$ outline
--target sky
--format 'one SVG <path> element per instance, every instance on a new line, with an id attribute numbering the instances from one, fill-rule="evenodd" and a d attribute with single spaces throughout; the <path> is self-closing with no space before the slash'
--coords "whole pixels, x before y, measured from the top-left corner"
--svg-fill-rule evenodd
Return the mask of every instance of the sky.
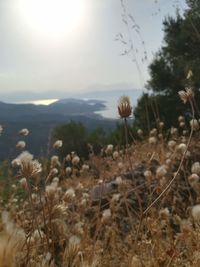
<path id="1" fill-rule="evenodd" d="M 120 0 L 18 0 L 0 0 L 0 101 L 12 102 L 29 100 L 67 97 L 71 94 L 78 94 L 84 92 L 116 89 L 120 90 L 134 88 L 143 90 L 148 78 L 148 66 L 155 54 L 161 46 L 163 37 L 162 24 L 163 19 L 169 14 L 174 15 L 178 6 L 182 12 L 185 7 L 184 0 L 124 0 L 122 5 Z M 126 52 L 132 44 L 132 50 L 127 56 Z"/>

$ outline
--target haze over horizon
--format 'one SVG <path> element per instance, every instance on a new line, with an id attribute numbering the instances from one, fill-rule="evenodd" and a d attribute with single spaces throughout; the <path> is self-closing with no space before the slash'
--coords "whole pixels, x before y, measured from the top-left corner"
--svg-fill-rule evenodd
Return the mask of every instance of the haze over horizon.
<path id="1" fill-rule="evenodd" d="M 0 44 L 0 101 L 14 102 L 41 99 L 60 98 L 72 95 L 95 91 L 112 90 L 144 89 L 144 85 L 148 79 L 148 65 L 162 43 L 162 21 L 167 14 L 174 15 L 178 7 L 181 13 L 185 7 L 185 0 L 171 0 L 167 1 L 161 0 L 131 0 L 123 1 L 125 8 L 124 10 L 120 0 L 99 1 L 95 0 L 56 0 L 25 0 L 0 0 L 0 34 L 2 40 Z M 132 44 L 133 48 L 128 57 L 122 55 Z M 131 34 L 130 36 L 126 25 L 123 20 L 126 14 Z"/>

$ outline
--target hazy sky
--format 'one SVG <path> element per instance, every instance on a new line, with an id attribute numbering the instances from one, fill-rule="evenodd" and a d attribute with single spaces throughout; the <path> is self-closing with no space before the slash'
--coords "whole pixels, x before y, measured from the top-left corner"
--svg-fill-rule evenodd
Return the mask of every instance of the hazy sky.
<path id="1" fill-rule="evenodd" d="M 177 6 L 184 8 L 184 0 L 124 0 L 127 11 L 130 15 L 128 24 L 130 31 L 122 20 L 123 8 L 120 0 L 77 0 L 77 5 L 81 5 L 80 9 L 74 6 L 75 0 L 33 0 L 26 0 L 26 7 L 23 0 L 0 0 L 0 101 L 28 100 L 35 98 L 47 98 L 65 96 L 70 92 L 97 90 L 128 88 L 143 88 L 148 77 L 147 66 L 161 45 L 162 39 L 162 20 L 168 14 L 174 14 Z M 125 43 L 132 39 L 133 51 L 129 56 L 122 56 L 123 52 L 129 48 Z M 120 33 L 124 36 L 122 41 L 115 41 L 115 36 Z M 60 4 L 61 8 L 56 10 L 55 3 Z M 63 17 L 63 15 L 70 18 L 67 22 Z M 148 60 L 143 60 L 146 51 Z M 140 27 L 137 34 L 137 24 Z M 28 6 L 29 1 L 32 6 Z M 48 5 L 52 2 L 51 7 Z"/>

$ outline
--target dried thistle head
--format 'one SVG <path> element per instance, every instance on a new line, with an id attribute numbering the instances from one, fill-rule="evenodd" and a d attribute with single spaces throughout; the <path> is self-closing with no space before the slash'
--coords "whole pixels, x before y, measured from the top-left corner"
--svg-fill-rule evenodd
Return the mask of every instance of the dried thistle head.
<path id="1" fill-rule="evenodd" d="M 178 93 L 180 97 L 184 104 L 192 100 L 194 96 L 194 93 L 192 88 L 191 87 L 187 87 L 184 92 L 184 90 L 179 91 Z"/>
<path id="2" fill-rule="evenodd" d="M 41 172 L 42 170 L 41 164 L 36 160 L 33 160 L 33 155 L 28 152 L 29 151 L 25 151 L 21 153 L 16 159 L 20 168 L 20 173 L 22 176 L 23 177 L 29 178 Z"/>
<path id="3" fill-rule="evenodd" d="M 130 98 L 127 96 L 121 96 L 118 102 L 118 112 L 120 116 L 120 117 L 125 119 L 129 117 L 131 115 L 132 111 L 131 103 L 130 102 Z"/>

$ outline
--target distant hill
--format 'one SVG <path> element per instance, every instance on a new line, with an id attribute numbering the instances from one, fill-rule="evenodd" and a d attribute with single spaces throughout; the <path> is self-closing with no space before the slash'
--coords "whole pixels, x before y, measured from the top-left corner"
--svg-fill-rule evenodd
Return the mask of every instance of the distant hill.
<path id="1" fill-rule="evenodd" d="M 0 159 L 16 157 L 15 156 L 20 152 L 15 149 L 16 142 L 22 139 L 26 141 L 28 150 L 36 156 L 46 156 L 49 139 L 52 131 L 57 125 L 66 123 L 72 120 L 81 122 L 90 130 L 100 127 L 107 131 L 114 128 L 116 124 L 116 120 L 106 119 L 94 112 L 103 110 L 105 107 L 104 102 L 99 100 L 86 100 L 70 98 L 68 99 L 61 99 L 49 105 L 19 104 L 13 104 L 0 102 L 0 124 L 3 125 L 4 130 L 2 135 L 0 138 Z M 28 128 L 31 134 L 23 138 L 18 135 L 18 131 L 22 128 Z"/>

